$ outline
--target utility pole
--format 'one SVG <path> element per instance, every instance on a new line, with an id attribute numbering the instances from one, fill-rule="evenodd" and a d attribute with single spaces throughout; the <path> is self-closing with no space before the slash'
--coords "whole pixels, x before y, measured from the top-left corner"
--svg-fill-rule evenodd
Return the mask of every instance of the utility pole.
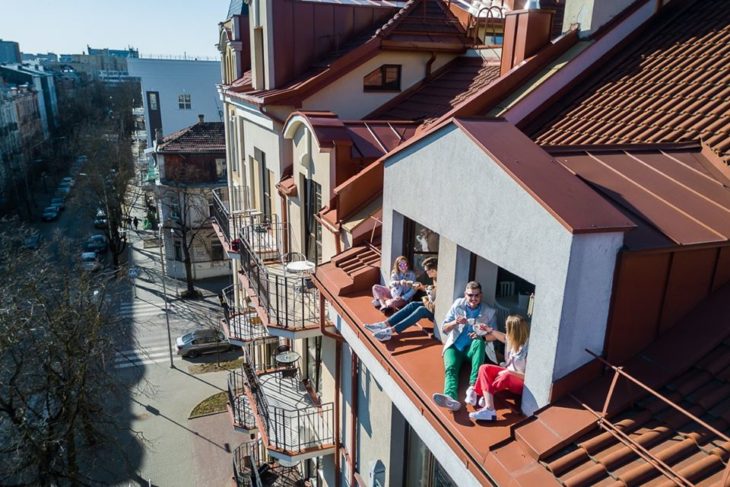
<path id="1" fill-rule="evenodd" d="M 159 249 L 162 274 L 163 295 L 165 306 L 165 313 L 167 332 L 169 349 L 170 359 L 170 368 L 174 368 L 172 343 L 169 316 L 169 309 L 168 298 L 166 290 L 166 282 L 165 261 L 163 253 L 164 242 L 163 237 L 163 228 L 160 226 L 159 233 L 160 244 Z"/>

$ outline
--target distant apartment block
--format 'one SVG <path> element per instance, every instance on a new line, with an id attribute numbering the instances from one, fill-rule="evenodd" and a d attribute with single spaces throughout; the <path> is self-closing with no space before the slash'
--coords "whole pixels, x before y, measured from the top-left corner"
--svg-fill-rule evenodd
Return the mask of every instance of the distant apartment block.
<path id="1" fill-rule="evenodd" d="M 7 41 L 0 39 L 0 64 L 5 63 L 21 63 L 21 55 L 18 43 L 13 41 Z"/>
<path id="2" fill-rule="evenodd" d="M 168 135 L 196 123 L 200 114 L 208 121 L 220 121 L 222 108 L 215 86 L 220 82 L 220 62 L 183 59 L 146 59 L 128 58 L 129 75 L 140 78 L 147 134 L 147 143 L 150 148 L 158 130 L 163 135 Z"/>
<path id="3" fill-rule="evenodd" d="M 44 70 L 40 67 L 27 64 L 10 64 L 0 66 L 0 75 L 7 83 L 17 85 L 28 85 L 37 92 L 38 96 L 37 101 L 41 119 L 41 125 L 44 138 L 50 137 L 50 131 L 58 125 L 58 107 L 56 89 L 53 74 Z"/>

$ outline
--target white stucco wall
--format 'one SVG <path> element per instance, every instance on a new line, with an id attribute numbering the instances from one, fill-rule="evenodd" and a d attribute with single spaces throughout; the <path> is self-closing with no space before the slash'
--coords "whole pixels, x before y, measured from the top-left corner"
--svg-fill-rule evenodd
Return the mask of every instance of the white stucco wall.
<path id="1" fill-rule="evenodd" d="M 342 120 L 360 119 L 399 94 L 392 92 L 363 92 L 363 77 L 384 64 L 397 64 L 402 66 L 401 73 L 401 91 L 404 91 L 425 77 L 426 63 L 432 54 L 421 52 L 389 52 L 382 52 L 372 59 L 356 68 L 324 89 L 304 100 L 302 104 L 302 110 L 330 110 L 339 115 Z M 456 56 L 452 54 L 438 54 L 432 65 L 432 72 L 437 70 Z"/>
<path id="2" fill-rule="evenodd" d="M 161 113 L 163 135 L 167 135 L 198 122 L 198 115 L 203 113 L 206 121 L 222 121 L 221 117 L 222 103 L 218 95 L 216 86 L 220 81 L 220 61 L 175 60 L 161 59 L 131 59 L 127 60 L 129 75 L 140 77 L 146 127 L 150 127 L 149 113 L 146 91 L 159 91 L 159 105 Z M 179 94 L 191 94 L 191 109 L 179 110 L 178 99 Z M 151 147 L 154 134 L 148 133 L 147 145 Z"/>
<path id="3" fill-rule="evenodd" d="M 586 36 L 594 32 L 634 2 L 634 0 L 616 0 L 608 2 L 595 0 L 566 0 L 565 5 L 563 25 L 562 30 L 564 32 L 568 30 L 572 24 L 578 23 L 583 36 Z"/>
<path id="4" fill-rule="evenodd" d="M 536 286 L 536 297 L 532 325 L 523 409 L 528 414 L 549 402 L 551 383 L 591 358 L 583 348 L 601 349 L 604 337 L 616 254 L 622 243 L 622 234 L 597 234 L 573 235 L 462 132 L 451 125 L 393 157 L 386 163 L 383 206 L 383 270 L 390 266 L 397 246 L 392 245 L 394 215 L 402 215 L 425 225 L 457 245 L 524 278 Z M 454 275 L 444 275 L 440 265 L 439 281 L 454 280 Z M 403 187 L 418 188 L 418 191 L 402 191 Z"/>

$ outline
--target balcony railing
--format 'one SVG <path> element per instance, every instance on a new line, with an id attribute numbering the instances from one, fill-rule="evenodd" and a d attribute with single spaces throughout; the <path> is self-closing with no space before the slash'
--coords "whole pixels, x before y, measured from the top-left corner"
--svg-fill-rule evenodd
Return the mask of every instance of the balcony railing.
<path id="1" fill-rule="evenodd" d="M 225 237 L 227 242 L 231 243 L 229 216 L 229 212 L 227 203 L 224 199 L 224 196 L 221 189 L 216 189 L 212 191 L 213 207 L 212 205 L 213 214 L 212 216 Z"/>
<path id="2" fill-rule="evenodd" d="M 232 314 L 228 322 L 228 338 L 232 343 L 240 345 L 244 343 L 259 340 L 266 338 L 271 338 L 266 328 L 262 323 L 255 311 L 249 309 L 245 309 L 240 312 Z"/>
<path id="3" fill-rule="evenodd" d="M 287 222 L 280 222 L 276 215 L 269 217 L 259 213 L 252 213 L 248 216 L 246 224 L 241 229 L 239 233 L 239 237 L 260 260 L 267 261 L 272 260 L 281 261 L 286 250 L 289 246 L 289 231 Z"/>
<path id="4" fill-rule="evenodd" d="M 256 423 L 254 418 L 252 409 L 244 392 L 245 381 L 243 377 L 243 372 L 239 370 L 234 370 L 229 374 L 228 385 L 228 397 L 233 417 L 233 421 L 234 427 L 248 431 L 256 429 Z"/>
<path id="5" fill-rule="evenodd" d="M 270 325 L 294 330 L 317 324 L 319 321 L 318 292 L 308 277 L 299 274 L 285 273 L 283 264 L 276 262 L 265 265 L 256 252 L 249 245 L 249 241 L 242 241 L 240 246 L 241 260 L 241 269 L 248 279 L 250 287 L 257 296 L 260 306 L 266 310 Z"/>
<path id="6" fill-rule="evenodd" d="M 263 447 L 261 440 L 242 443 L 233 453 L 233 459 L 234 477 L 237 487 L 293 487 L 299 485 L 304 478 L 297 467 L 283 467 L 274 460 L 262 463 L 260 453 Z"/>
<path id="7" fill-rule="evenodd" d="M 334 436 L 332 428 L 334 424 L 334 407 L 332 402 L 318 405 L 313 402 L 306 387 L 298 379 L 298 374 L 291 375 L 292 369 L 268 371 L 258 375 L 254 364 L 244 360 L 241 377 L 253 395 L 258 413 L 263 424 L 267 449 L 291 457 L 302 455 L 324 454 L 323 450 L 334 450 Z"/>

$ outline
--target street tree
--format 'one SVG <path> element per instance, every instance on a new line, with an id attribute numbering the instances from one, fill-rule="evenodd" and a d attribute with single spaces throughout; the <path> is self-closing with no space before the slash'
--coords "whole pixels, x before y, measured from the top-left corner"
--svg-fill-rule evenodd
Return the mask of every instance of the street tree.
<path id="1" fill-rule="evenodd" d="M 210 231 L 209 190 L 178 180 L 165 180 L 164 186 L 158 187 L 158 199 L 162 206 L 162 213 L 163 231 L 167 234 L 168 240 L 179 246 L 185 271 L 186 289 L 181 295 L 185 298 L 198 298 L 201 294 L 194 288 L 193 263 L 193 250 L 195 246 L 205 247 L 207 243 L 205 231 Z"/>
<path id="2" fill-rule="evenodd" d="M 92 458 L 100 447 L 115 449 L 119 432 L 125 428 L 117 414 L 110 414 L 108 405 L 124 399 L 126 391 L 115 379 L 111 372 L 116 343 L 122 328 L 112 312 L 107 293 L 110 281 L 103 276 L 81 271 L 77 264 L 65 272 L 62 265 L 73 260 L 69 242 L 59 238 L 38 249 L 27 249 L 24 244 L 25 233 L 17 223 L 3 222 L 0 238 L 0 271 L 5 278 L 0 282 L 0 433 L 0 485 L 92 485 L 98 483 L 94 469 L 88 469 L 84 459 Z M 123 448 L 116 450 L 117 458 L 125 458 Z"/>

